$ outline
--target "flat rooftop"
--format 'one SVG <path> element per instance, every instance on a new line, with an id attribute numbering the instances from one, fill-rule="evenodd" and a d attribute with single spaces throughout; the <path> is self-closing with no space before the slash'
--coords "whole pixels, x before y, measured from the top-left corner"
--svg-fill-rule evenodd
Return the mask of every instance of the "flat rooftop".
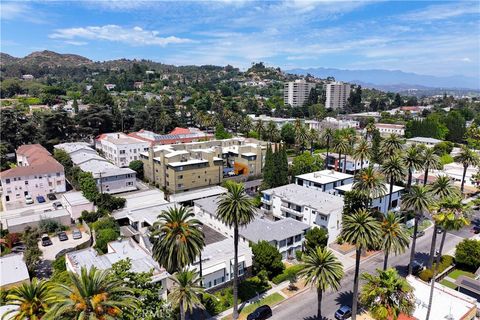
<path id="1" fill-rule="evenodd" d="M 277 221 L 273 221 L 262 218 L 256 218 L 256 219 L 246 226 L 247 227 L 239 229 L 239 234 L 250 241 L 255 242 L 264 240 L 269 242 L 272 241 L 278 241 L 292 237 L 303 233 L 311 227 L 309 225 L 291 218 L 281 219 Z"/>
<path id="2" fill-rule="evenodd" d="M 423 137 L 412 137 L 414 138 L 407 139 L 407 141 L 414 142 L 425 143 L 429 143 L 436 144 L 440 142 L 442 142 L 442 140 L 434 139 L 435 138 Z"/>
<path id="3" fill-rule="evenodd" d="M 335 189 L 340 191 L 347 192 L 352 190 L 353 188 L 353 183 L 352 183 L 341 186 L 335 187 Z M 406 189 L 405 188 L 400 186 L 394 185 L 392 190 L 392 194 L 393 193 Z M 385 195 L 387 195 L 389 194 L 390 186 L 389 184 L 385 183 L 385 191 L 386 189 Z"/>
<path id="4" fill-rule="evenodd" d="M 69 204 L 73 206 L 75 205 L 79 205 L 86 204 L 90 203 L 90 201 L 84 197 L 81 191 L 76 191 L 78 192 L 72 192 L 64 193 L 62 196 L 65 201 Z"/>
<path id="5" fill-rule="evenodd" d="M 46 212 L 42 212 L 40 211 L 24 215 L 6 219 L 7 227 L 10 227 L 33 222 L 38 222 L 45 219 L 53 219 L 62 217 L 66 216 L 70 217 L 70 213 L 65 209 L 61 209 L 57 210 L 54 210 Z"/>
<path id="6" fill-rule="evenodd" d="M 290 184 L 276 188 L 262 191 L 265 194 L 279 196 L 281 199 L 298 205 L 310 207 L 322 213 L 327 214 L 335 210 L 342 210 L 344 203 L 344 201 L 342 197 L 334 195 L 314 189 L 304 187 L 294 184 Z"/>
<path id="7" fill-rule="evenodd" d="M 352 178 L 353 180 L 354 175 L 338 172 L 334 170 L 320 170 L 322 171 L 311 172 L 313 173 L 308 173 L 296 176 L 296 178 L 297 178 L 314 182 L 320 184 L 326 184 L 334 182 Z"/>
<path id="8" fill-rule="evenodd" d="M 193 190 L 175 194 L 170 196 L 170 202 L 180 203 L 210 197 L 219 195 L 227 193 L 227 189 L 219 186 L 210 187 Z"/>
<path id="9" fill-rule="evenodd" d="M 30 279 L 27 267 L 23 260 L 23 256 L 22 252 L 17 254 L 10 254 L 0 257 L 0 287 Z"/>

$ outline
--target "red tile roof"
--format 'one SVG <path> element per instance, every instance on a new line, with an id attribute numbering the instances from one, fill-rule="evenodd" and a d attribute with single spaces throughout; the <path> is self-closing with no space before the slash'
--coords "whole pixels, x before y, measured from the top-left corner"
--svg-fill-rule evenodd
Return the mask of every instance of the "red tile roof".
<path id="1" fill-rule="evenodd" d="M 187 128 L 186 128 L 177 127 L 169 133 L 170 135 L 181 134 L 188 134 L 192 132 Z"/>

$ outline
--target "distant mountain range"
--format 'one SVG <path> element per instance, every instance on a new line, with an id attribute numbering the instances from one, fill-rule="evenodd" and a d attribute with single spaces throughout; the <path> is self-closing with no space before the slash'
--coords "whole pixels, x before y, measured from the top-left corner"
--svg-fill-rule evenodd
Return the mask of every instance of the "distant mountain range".
<path id="1" fill-rule="evenodd" d="M 471 89 L 480 90 L 480 79 L 474 77 L 460 76 L 462 75 L 454 76 L 442 77 L 409 73 L 397 70 L 392 71 L 388 70 L 375 69 L 367 70 L 349 70 L 330 68 L 310 68 L 306 69 L 297 69 L 289 70 L 286 72 L 302 75 L 310 74 L 316 77 L 322 78 L 333 77 L 337 80 L 355 83 L 363 85 L 367 87 L 373 87 L 381 90 L 400 91 L 411 89 L 442 88 Z"/>

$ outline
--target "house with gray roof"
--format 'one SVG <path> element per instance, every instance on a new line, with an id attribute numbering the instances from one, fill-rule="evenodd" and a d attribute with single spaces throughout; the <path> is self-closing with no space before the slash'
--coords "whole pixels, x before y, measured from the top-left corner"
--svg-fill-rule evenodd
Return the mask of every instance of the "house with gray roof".
<path id="1" fill-rule="evenodd" d="M 275 246 L 282 255 L 283 259 L 294 257 L 295 251 L 301 250 L 305 239 L 304 236 L 306 232 L 310 227 L 308 224 L 291 218 L 280 219 L 273 221 L 266 218 L 259 209 L 256 213 L 257 217 L 245 227 L 240 228 L 239 232 L 240 240 L 245 243 L 253 242 L 266 241 Z M 205 224 L 226 236 L 233 237 L 233 229 L 225 225 L 217 218 L 216 213 L 219 197 L 210 197 L 194 201 L 194 212 L 196 217 Z"/>

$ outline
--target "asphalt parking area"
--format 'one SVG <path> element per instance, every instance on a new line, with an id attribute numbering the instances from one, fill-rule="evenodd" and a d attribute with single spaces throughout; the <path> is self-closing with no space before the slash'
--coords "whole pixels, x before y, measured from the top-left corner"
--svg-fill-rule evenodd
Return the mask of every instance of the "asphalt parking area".
<path id="1" fill-rule="evenodd" d="M 90 235 L 82 231 L 82 238 L 74 240 L 72 237 L 71 231 L 66 231 L 68 236 L 68 240 L 64 241 L 60 241 L 56 235 L 50 236 L 51 242 L 52 240 L 52 245 L 46 247 L 42 246 L 41 239 L 38 243 L 38 245 L 43 254 L 43 260 L 51 260 L 51 261 L 55 260 L 55 256 L 61 251 L 65 249 L 75 248 L 77 246 L 86 242 L 90 240 Z"/>

